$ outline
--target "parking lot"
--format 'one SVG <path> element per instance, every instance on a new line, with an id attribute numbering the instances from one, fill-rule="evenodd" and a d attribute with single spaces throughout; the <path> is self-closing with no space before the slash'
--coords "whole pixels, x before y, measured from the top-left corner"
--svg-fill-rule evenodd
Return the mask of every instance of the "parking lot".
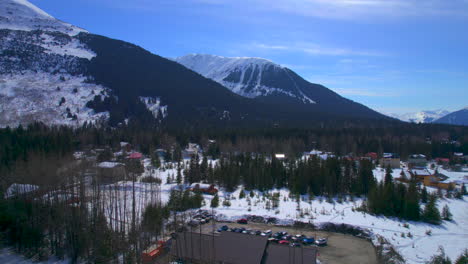
<path id="1" fill-rule="evenodd" d="M 276 226 L 268 224 L 256 223 L 241 224 L 235 223 L 210 222 L 193 228 L 194 233 L 200 230 L 203 233 L 211 233 L 226 224 L 229 228 L 243 228 L 262 231 L 271 230 L 272 234 L 283 231 L 291 235 L 301 234 L 307 237 L 322 238 L 327 238 L 327 245 L 325 246 L 318 247 L 319 254 L 318 259 L 325 264 L 376 264 L 378 263 L 375 250 L 372 244 L 367 240 L 347 235 L 337 233 L 307 230 L 291 227 Z M 308 247 L 312 245 L 304 245 Z"/>

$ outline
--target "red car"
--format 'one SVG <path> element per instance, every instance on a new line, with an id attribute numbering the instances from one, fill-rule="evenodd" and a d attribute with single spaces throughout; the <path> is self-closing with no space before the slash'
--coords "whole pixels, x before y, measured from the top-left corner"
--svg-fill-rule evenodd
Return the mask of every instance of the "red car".
<path id="1" fill-rule="evenodd" d="M 240 219 L 236 222 L 239 224 L 247 224 L 248 223 L 247 219 L 243 218 L 241 219 Z"/>
<path id="2" fill-rule="evenodd" d="M 290 242 L 286 240 L 282 240 L 277 243 L 284 245 L 289 245 Z"/>

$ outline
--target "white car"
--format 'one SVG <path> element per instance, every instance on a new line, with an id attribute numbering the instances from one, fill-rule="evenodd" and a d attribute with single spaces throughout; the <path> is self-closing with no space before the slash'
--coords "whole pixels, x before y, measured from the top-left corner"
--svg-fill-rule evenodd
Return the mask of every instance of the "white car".
<path id="1" fill-rule="evenodd" d="M 318 246 L 323 246 L 327 245 L 327 239 L 325 238 L 322 238 L 315 240 L 315 244 Z"/>

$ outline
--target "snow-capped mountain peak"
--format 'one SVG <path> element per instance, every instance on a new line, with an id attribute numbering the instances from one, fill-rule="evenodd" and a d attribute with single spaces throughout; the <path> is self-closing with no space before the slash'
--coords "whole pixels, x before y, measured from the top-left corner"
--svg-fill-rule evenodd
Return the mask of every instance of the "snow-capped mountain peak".
<path id="1" fill-rule="evenodd" d="M 306 95 L 290 76 L 290 70 L 267 59 L 251 57 L 227 57 L 204 54 L 190 54 L 173 59 L 175 61 L 196 72 L 221 84 L 239 95 L 250 98 L 273 95 L 285 95 L 299 100 L 305 103 L 315 103 L 311 98 Z"/>
<path id="2" fill-rule="evenodd" d="M 26 0 L 0 0 L 0 29 L 20 30 L 27 31 L 37 30 L 50 31 L 56 31 L 73 36 L 81 32 L 88 32 L 83 29 L 61 21 L 51 16 L 42 10 Z"/>
<path id="3" fill-rule="evenodd" d="M 407 113 L 401 114 L 390 114 L 390 117 L 391 116 L 406 122 L 419 123 L 430 123 L 450 113 L 449 111 L 441 109 L 436 109 L 438 110 L 425 110 L 418 112 Z"/>

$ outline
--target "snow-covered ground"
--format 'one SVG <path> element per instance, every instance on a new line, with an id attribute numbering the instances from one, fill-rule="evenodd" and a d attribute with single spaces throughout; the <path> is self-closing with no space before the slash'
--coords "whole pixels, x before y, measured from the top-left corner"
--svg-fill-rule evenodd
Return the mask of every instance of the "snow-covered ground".
<path id="1" fill-rule="evenodd" d="M 74 76 L 67 74 L 52 74 L 44 72 L 40 73 L 28 72 L 24 72 L 20 74 L 0 74 L 0 124 L 3 126 L 17 126 L 22 123 L 25 124 L 37 121 L 41 121 L 49 124 L 64 125 L 81 125 L 85 122 L 95 122 L 101 120 L 107 120 L 108 116 L 108 112 L 96 113 L 91 109 L 86 107 L 86 103 L 92 100 L 96 95 L 100 95 L 102 99 L 108 96 L 108 90 L 102 86 L 86 82 L 86 78 L 82 76 Z M 76 115 L 76 119 L 71 117 Z"/>
<path id="2" fill-rule="evenodd" d="M 307 196 L 302 196 L 299 206 L 295 199 L 289 197 L 289 191 L 285 189 L 277 190 L 271 190 L 269 194 L 279 193 L 279 207 L 267 209 L 267 203 L 272 204 L 259 192 L 254 190 L 255 196 L 251 199 L 248 190 L 244 199 L 238 199 L 241 187 L 232 193 L 228 193 L 220 190 L 220 205 L 216 210 L 217 214 L 224 218 L 234 220 L 246 215 L 254 215 L 275 217 L 286 223 L 296 220 L 317 224 L 329 222 L 334 223 L 345 223 L 367 229 L 375 235 L 379 235 L 387 239 L 409 264 L 425 263 L 432 255 L 436 254 L 439 246 L 443 246 L 447 254 L 452 260 L 456 259 L 468 245 L 468 200 L 466 195 L 463 200 L 451 199 L 441 199 L 438 203 L 439 211 L 447 204 L 453 215 L 453 221 L 445 221 L 438 226 L 420 222 L 403 221 L 393 218 L 372 215 L 354 210 L 362 204 L 362 198 L 356 198 L 352 202 L 348 196 L 346 200 L 339 204 L 335 198 L 334 203 L 328 203 L 324 197 L 315 197 L 311 202 Z M 165 203 L 169 198 L 170 191 L 176 184 L 167 184 L 167 177 L 175 178 L 177 172 L 176 168 L 166 170 L 155 170 L 154 175 L 162 179 L 161 194 L 161 200 Z M 382 180 L 385 174 L 384 170 L 376 169 L 374 174 L 378 180 Z M 204 209 L 209 209 L 212 196 L 204 194 L 205 202 Z M 221 206 L 224 199 L 229 199 L 231 203 L 230 207 Z M 392 174 L 395 178 L 400 176 L 401 169 L 395 169 Z M 456 177 L 461 177 L 460 173 L 452 173 L 447 174 Z M 426 234 L 430 229 L 431 235 Z M 407 237 L 410 232 L 412 237 Z"/>

